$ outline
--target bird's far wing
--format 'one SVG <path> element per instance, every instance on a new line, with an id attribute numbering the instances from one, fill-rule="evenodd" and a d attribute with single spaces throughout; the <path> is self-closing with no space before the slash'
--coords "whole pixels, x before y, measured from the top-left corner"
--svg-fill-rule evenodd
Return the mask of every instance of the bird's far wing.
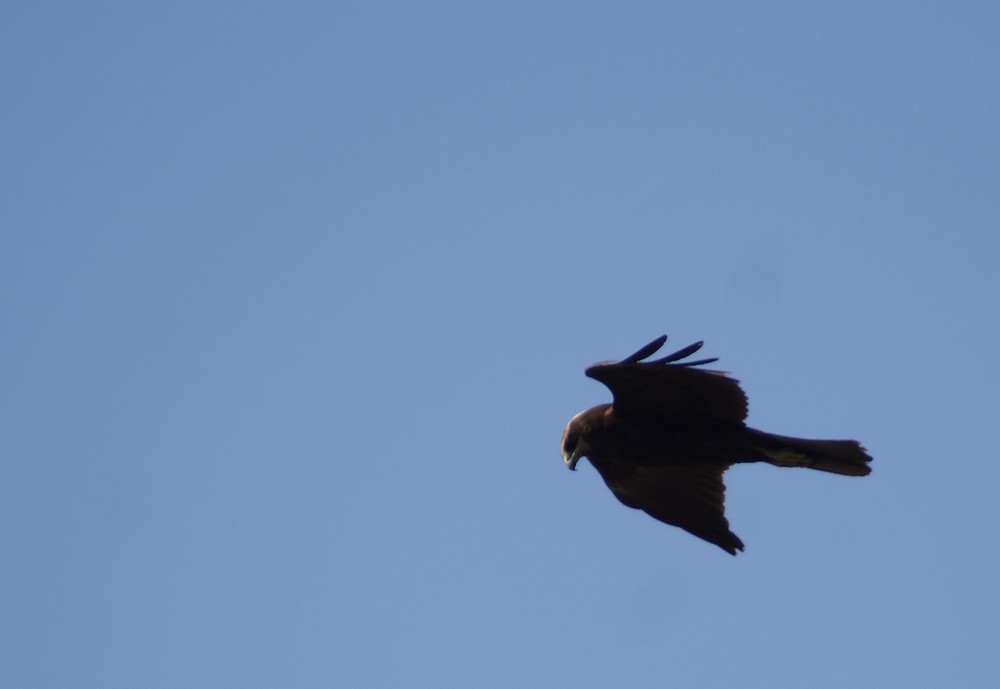
<path id="1" fill-rule="evenodd" d="M 699 350 L 703 343 L 698 342 L 669 355 L 653 361 L 641 361 L 652 355 L 666 340 L 665 336 L 647 345 L 634 354 L 620 361 L 596 364 L 585 369 L 586 375 L 605 384 L 613 392 L 615 412 L 622 415 L 644 416 L 687 413 L 729 421 L 742 422 L 747 416 L 747 398 L 736 380 L 722 372 L 695 368 L 700 365 L 712 362 L 717 359 L 705 359 L 687 362 L 678 361 Z"/>
<path id="2" fill-rule="evenodd" d="M 591 461 L 610 489 L 623 504 L 643 511 L 658 520 L 681 528 L 698 537 L 716 545 L 733 555 L 745 545 L 729 528 L 729 524 L 724 514 L 724 485 L 722 477 L 726 467 L 722 465 L 646 466 L 595 461 Z"/>

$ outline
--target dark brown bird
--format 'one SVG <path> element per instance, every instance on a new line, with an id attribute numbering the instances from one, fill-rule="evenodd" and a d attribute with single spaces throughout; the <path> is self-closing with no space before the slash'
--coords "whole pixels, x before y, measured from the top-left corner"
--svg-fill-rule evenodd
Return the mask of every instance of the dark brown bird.
<path id="1" fill-rule="evenodd" d="M 734 463 L 765 462 L 778 466 L 806 467 L 843 475 L 862 476 L 869 474 L 871 458 L 856 440 L 812 440 L 770 434 L 746 426 L 747 398 L 736 380 L 719 371 L 695 368 L 718 360 L 714 358 L 679 362 L 703 347 L 701 341 L 659 359 L 644 362 L 668 340 L 665 334 L 621 361 L 598 363 L 586 369 L 586 375 L 605 384 L 613 393 L 613 403 L 600 405 L 577 414 L 567 425 L 562 438 L 562 455 L 572 471 L 581 457 L 587 457 L 616 497 L 626 505 L 643 511 L 658 520 L 679 527 L 735 555 L 745 544 L 731 531 L 724 513 L 723 472 Z"/>

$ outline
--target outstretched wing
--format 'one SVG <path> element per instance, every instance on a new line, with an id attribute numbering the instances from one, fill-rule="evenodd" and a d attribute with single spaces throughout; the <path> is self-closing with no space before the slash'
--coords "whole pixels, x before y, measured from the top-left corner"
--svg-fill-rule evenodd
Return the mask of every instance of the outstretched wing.
<path id="1" fill-rule="evenodd" d="M 740 422 L 745 420 L 748 408 L 747 399 L 738 382 L 722 372 L 695 368 L 700 365 L 717 361 L 713 358 L 686 362 L 679 362 L 700 349 L 704 343 L 697 342 L 667 356 L 651 361 L 642 361 L 660 349 L 667 339 L 665 334 L 621 361 L 596 364 L 586 369 L 586 375 L 605 384 L 613 392 L 615 414 L 625 417 L 661 416 L 675 414 L 698 415 L 727 421 Z"/>
<path id="2" fill-rule="evenodd" d="M 730 529 L 724 513 L 724 487 L 722 476 L 727 467 L 719 465 L 657 466 L 636 465 L 613 462 L 595 461 L 591 456 L 591 461 L 615 496 L 627 506 L 642 510 L 657 520 L 679 527 L 700 538 L 717 545 L 731 554 L 744 549 L 744 544 Z"/>

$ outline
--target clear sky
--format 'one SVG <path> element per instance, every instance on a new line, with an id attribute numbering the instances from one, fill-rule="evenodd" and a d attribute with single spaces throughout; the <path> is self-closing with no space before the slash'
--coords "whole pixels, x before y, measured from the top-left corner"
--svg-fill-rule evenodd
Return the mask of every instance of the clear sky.
<path id="1" fill-rule="evenodd" d="M 1000 536 L 998 422 L 1000 407 L 1000 4 L 993 2 L 582 2 L 78 3 L 5 2 L 0 26 L 0 686 L 40 688 L 609 687 L 928 688 L 994 689 L 1000 685 Z M 750 393 L 750 425 L 789 435 L 860 439 L 876 459 L 864 480 L 753 464 L 727 473 L 729 522 L 748 547 L 737 557 L 617 503 L 588 462 L 568 473 L 557 447 L 566 421 L 609 394 L 582 374 L 586 364 L 626 355 L 663 332 L 678 347 L 700 339 Z"/>

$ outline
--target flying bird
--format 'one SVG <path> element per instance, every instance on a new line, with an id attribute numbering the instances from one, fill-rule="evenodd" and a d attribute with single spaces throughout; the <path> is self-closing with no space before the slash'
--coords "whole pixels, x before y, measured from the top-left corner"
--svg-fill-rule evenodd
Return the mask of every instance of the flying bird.
<path id="1" fill-rule="evenodd" d="M 621 361 L 597 363 L 584 370 L 587 376 L 603 383 L 612 392 L 613 402 L 588 409 L 571 418 L 562 437 L 561 448 L 565 464 L 573 471 L 581 457 L 587 457 L 616 497 L 624 504 L 643 511 L 658 520 L 679 527 L 733 554 L 744 549 L 744 543 L 731 531 L 724 513 L 724 471 L 735 463 L 762 462 L 784 467 L 805 467 L 848 476 L 869 475 L 871 458 L 857 441 L 849 440 L 813 440 L 776 435 L 751 428 L 744 423 L 748 412 L 747 398 L 737 381 L 723 372 L 698 368 L 718 358 L 682 361 L 704 346 L 700 341 L 659 359 L 647 360 L 667 342 L 665 334 Z"/>

